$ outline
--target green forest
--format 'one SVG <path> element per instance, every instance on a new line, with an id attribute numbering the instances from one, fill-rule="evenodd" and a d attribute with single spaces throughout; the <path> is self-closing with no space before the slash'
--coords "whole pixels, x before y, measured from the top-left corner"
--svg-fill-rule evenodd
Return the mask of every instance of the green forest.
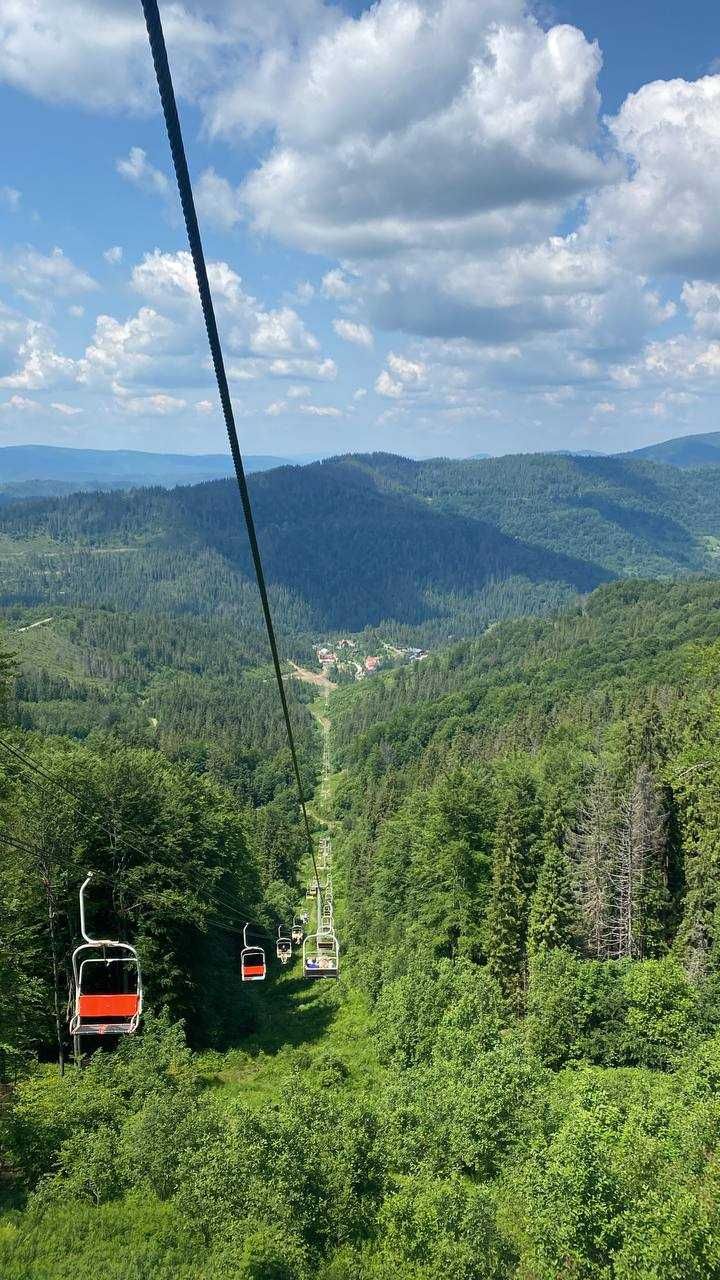
<path id="1" fill-rule="evenodd" d="M 275 931 L 302 909 L 309 876 L 281 718 L 257 621 L 208 606 L 183 612 L 155 594 L 138 606 L 35 597 L 21 538 L 41 536 L 77 547 L 114 503 L 153 509 L 154 492 L 18 505 L 12 536 L 28 599 L 5 598 L 1 636 L 0 844 L 0 1276 L 8 1280 L 279 1280 L 374 1280 L 390 1271 L 408 1280 L 429 1280 L 446 1271 L 461 1280 L 552 1280 L 556 1277 L 685 1280 L 720 1275 L 720 581 L 696 576 L 677 581 L 610 580 L 548 616 L 506 618 L 409 666 L 330 690 L 286 678 L 315 839 L 331 835 L 341 972 L 337 983 L 308 983 L 296 957 L 286 972 L 273 960 Z M 94 926 L 137 945 L 145 977 L 145 1012 L 139 1033 L 74 1064 L 68 1056 L 66 1009 L 71 951 L 79 940 L 78 887 L 89 868 L 96 874 L 88 902 Z M 241 931 L 247 919 L 269 955 L 266 983 L 240 982 Z M 305 622 L 284 640 L 289 657 L 313 665 Z M 324 740 L 329 744 L 329 776 L 320 783 Z"/>
<path id="2" fill-rule="evenodd" d="M 275 619 L 291 644 L 299 637 L 382 626 L 406 642 L 435 645 L 478 634 L 500 618 L 556 612 L 609 580 L 631 577 L 666 579 L 715 572 L 720 548 L 720 500 L 713 467 L 684 470 L 644 460 L 528 455 L 473 461 L 433 460 L 417 462 L 386 454 L 350 455 L 303 467 L 286 466 L 250 476 L 250 486 Z M 171 489 L 151 488 L 37 499 L 0 505 L 0 608 L 60 606 L 128 613 L 163 612 L 201 619 L 222 617 L 242 630 L 262 627 L 234 482 L 221 480 Z"/>

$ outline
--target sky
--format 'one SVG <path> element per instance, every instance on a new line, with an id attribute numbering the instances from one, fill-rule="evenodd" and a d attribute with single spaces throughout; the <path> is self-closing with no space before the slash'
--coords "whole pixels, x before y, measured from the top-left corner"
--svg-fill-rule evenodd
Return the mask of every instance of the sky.
<path id="1" fill-rule="evenodd" d="M 720 427 L 720 13 L 716 0 L 537 0 L 379 0 L 373 5 L 301 0 L 160 0 L 241 441 L 245 452 L 282 455 L 387 450 L 417 457 L 564 449 L 611 452 Z M 224 450 L 225 438 L 138 0 L 0 0 L 0 442 L 201 453 Z"/>

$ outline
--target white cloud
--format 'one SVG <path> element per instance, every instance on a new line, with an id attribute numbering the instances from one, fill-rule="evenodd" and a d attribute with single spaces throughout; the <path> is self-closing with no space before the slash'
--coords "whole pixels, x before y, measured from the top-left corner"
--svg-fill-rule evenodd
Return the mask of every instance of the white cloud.
<path id="1" fill-rule="evenodd" d="M 200 176 L 195 185 L 195 199 L 198 212 L 201 219 L 222 230 L 230 230 L 242 219 L 242 208 L 239 193 L 226 179 L 216 173 L 213 168 L 208 168 Z"/>
<path id="2" fill-rule="evenodd" d="M 142 190 L 155 195 L 166 197 L 170 194 L 172 189 L 168 176 L 149 162 L 145 150 L 138 146 L 133 146 L 127 157 L 121 158 L 116 161 L 116 170 L 123 178 Z"/>
<path id="3" fill-rule="evenodd" d="M 92 386 L 111 387 L 119 383 L 144 383 L 157 378 L 159 363 L 166 354 L 181 351 L 184 346 L 184 335 L 173 322 L 151 308 L 143 307 L 136 315 L 123 322 L 103 313 L 97 317 L 94 336 L 79 364 L 78 381 Z"/>
<path id="4" fill-rule="evenodd" d="M 285 401 L 274 401 L 267 405 L 265 410 L 266 416 L 275 417 L 287 412 L 288 407 Z"/>
<path id="5" fill-rule="evenodd" d="M 270 358 L 302 357 L 316 353 L 319 347 L 318 340 L 308 329 L 296 311 L 288 306 L 269 311 L 262 308 L 257 299 L 244 290 L 241 279 L 224 261 L 208 263 L 208 276 L 217 309 L 233 323 L 226 335 L 226 345 L 229 353 Z M 200 324 L 200 312 L 196 280 L 191 255 L 184 250 L 173 254 L 156 250 L 146 256 L 132 271 L 132 286 L 148 300 L 167 309 L 171 309 Z"/>
<path id="6" fill-rule="evenodd" d="M 298 406 L 299 412 L 307 416 L 335 418 L 344 416 L 342 412 L 339 408 L 332 406 L 321 406 L 309 404 L 302 404 Z"/>
<path id="7" fill-rule="evenodd" d="M 392 398 L 401 398 L 404 388 L 400 381 L 392 379 L 387 370 L 382 370 L 377 379 L 375 385 L 375 390 L 381 395 Z"/>
<path id="8" fill-rule="evenodd" d="M 695 328 L 698 332 L 709 336 L 720 337 L 720 285 L 703 281 L 695 280 L 684 284 L 682 290 L 682 300 L 693 322 Z"/>
<path id="9" fill-rule="evenodd" d="M 96 282 L 83 269 L 78 267 L 56 246 L 47 256 L 30 245 L 0 256 L 0 279 L 9 284 L 18 295 L 31 301 L 44 300 L 54 297 L 90 292 L 97 287 Z"/>
<path id="10" fill-rule="evenodd" d="M 76 406 L 72 406 L 62 402 L 52 402 L 50 406 L 54 411 L 66 417 L 72 417 L 80 415 L 82 413 L 82 409 Z"/>
<path id="11" fill-rule="evenodd" d="M 52 336 L 45 326 L 36 321 L 29 321 L 27 325 L 25 336 L 19 346 L 17 354 L 19 367 L 12 373 L 0 378 L 0 386 L 29 390 L 45 389 L 75 380 L 76 364 L 74 360 L 61 355 L 54 350 Z"/>
<path id="12" fill-rule="evenodd" d="M 258 227 L 302 248 L 354 257 L 422 248 L 442 249 L 451 240 L 481 246 L 512 235 L 534 221 L 533 208 L 552 207 L 606 182 L 614 173 L 601 162 L 594 145 L 599 99 L 595 83 L 600 63 L 599 51 L 575 27 L 559 26 L 545 32 L 513 2 L 476 4 L 468 0 L 445 0 L 428 7 L 405 0 L 385 0 L 355 18 L 349 17 L 310 48 L 300 48 L 296 67 L 267 105 L 278 137 L 274 150 L 249 177 L 244 191 Z M 219 131 L 231 132 L 236 123 L 231 110 L 213 119 Z"/>
<path id="13" fill-rule="evenodd" d="M 304 385 L 292 385 L 287 388 L 287 397 L 294 400 L 306 398 L 311 395 L 311 388 Z"/>
<path id="14" fill-rule="evenodd" d="M 336 318 L 333 322 L 333 327 L 338 336 L 348 342 L 368 349 L 372 348 L 374 341 L 372 332 L 369 327 L 363 324 Z"/>
<path id="15" fill-rule="evenodd" d="M 337 375 L 337 367 L 331 357 L 320 360 L 292 359 L 275 359 L 271 361 L 268 370 L 271 376 L 282 378 L 295 378 L 300 377 L 315 381 L 333 381 Z"/>
<path id="16" fill-rule="evenodd" d="M 21 191 L 11 186 L 4 185 L 0 187 L 0 203 L 12 212 L 16 212 L 19 209 L 21 200 Z"/>
<path id="17" fill-rule="evenodd" d="M 297 313 L 290 308 L 283 308 L 276 311 L 256 313 L 254 331 L 250 334 L 249 343 L 251 351 L 259 355 L 278 356 L 317 352 L 320 343 L 307 329 Z M 236 349 L 239 344 L 237 336 L 231 335 L 231 341 Z"/>
<path id="18" fill-rule="evenodd" d="M 329 271 L 322 277 L 321 288 L 323 294 L 327 299 L 338 300 L 345 300 L 351 297 L 353 290 L 351 284 L 339 268 L 336 268 Z"/>
<path id="19" fill-rule="evenodd" d="M 717 123 L 720 112 L 720 75 L 689 82 L 679 79 L 649 83 L 628 97 L 609 126 L 628 164 L 628 177 L 591 199 L 588 229 L 599 239 L 607 237 L 615 256 L 640 270 L 679 272 L 715 279 L 720 273 L 720 223 L 716 215 L 720 197 L 720 134 Z"/>
<path id="20" fill-rule="evenodd" d="M 116 245 L 104 250 L 103 257 L 110 265 L 117 265 L 121 263 L 123 258 L 123 247 Z"/>
<path id="21" fill-rule="evenodd" d="M 15 394 L 6 401 L 0 403 L 0 410 L 4 412 L 28 412 L 32 410 L 37 410 L 41 408 L 40 403 L 32 399 Z"/>
<path id="22" fill-rule="evenodd" d="M 212 401 L 206 399 L 196 401 L 195 406 L 196 412 L 203 415 L 209 415 L 214 411 L 215 407 Z"/>
<path id="23" fill-rule="evenodd" d="M 186 408 L 186 400 L 162 393 L 156 393 L 151 395 L 139 397 L 117 398 L 116 404 L 123 411 L 136 416 L 156 416 L 163 417 L 175 414 Z"/>
<path id="24" fill-rule="evenodd" d="M 390 351 L 387 360 L 390 371 L 405 383 L 419 383 L 425 378 L 427 370 L 425 364 L 419 361 L 409 360 Z"/>
<path id="25" fill-rule="evenodd" d="M 71 304 L 67 309 L 67 314 L 73 318 L 80 318 L 85 314 L 85 309 L 82 305 L 76 304 Z"/>
<path id="26" fill-rule="evenodd" d="M 146 110 L 155 106 L 157 91 L 142 13 L 132 0 L 114 0 L 109 7 L 104 0 L 65 0 L 61 6 L 54 0 L 3 0 L 0 10 L 0 79 L 22 90 L 51 101 L 79 103 L 86 107 L 130 111 Z M 162 11 L 165 29 L 179 90 L 191 96 L 218 75 L 223 49 L 229 41 L 222 22 L 216 26 L 207 18 L 200 16 L 178 1 Z"/>

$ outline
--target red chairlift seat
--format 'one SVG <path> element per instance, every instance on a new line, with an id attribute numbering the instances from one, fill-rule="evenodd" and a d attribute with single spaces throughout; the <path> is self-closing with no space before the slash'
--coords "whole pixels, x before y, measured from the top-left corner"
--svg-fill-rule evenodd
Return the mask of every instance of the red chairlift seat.
<path id="1" fill-rule="evenodd" d="M 247 939 L 247 931 L 248 925 L 246 924 L 243 931 L 244 946 L 241 952 L 241 978 L 243 982 L 252 981 L 264 981 L 266 976 L 266 959 L 264 949 L 260 946 L 248 944 Z"/>
<path id="2" fill-rule="evenodd" d="M 137 952 L 131 945 L 112 939 L 92 939 L 86 931 L 84 893 L 92 876 L 90 872 L 80 889 L 80 909 L 81 933 L 85 941 L 74 950 L 72 957 L 73 985 L 69 1030 L 72 1037 L 134 1034 L 141 1018 L 143 997 L 141 969 Z"/>

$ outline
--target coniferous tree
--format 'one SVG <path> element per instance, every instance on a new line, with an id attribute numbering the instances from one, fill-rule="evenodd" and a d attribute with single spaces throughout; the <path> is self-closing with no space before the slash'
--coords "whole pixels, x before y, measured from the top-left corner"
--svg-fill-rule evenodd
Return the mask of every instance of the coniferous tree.
<path id="1" fill-rule="evenodd" d="M 543 952 L 559 948 L 571 948 L 577 941 L 579 930 L 579 916 L 571 866 L 565 853 L 554 845 L 549 848 L 539 875 L 537 885 L 531 904 L 528 931 L 528 950 L 531 956 Z"/>
<path id="2" fill-rule="evenodd" d="M 506 781 L 500 802 L 494 842 L 493 874 L 486 917 L 485 937 L 489 968 L 508 996 L 518 1005 L 522 1004 L 526 983 L 526 946 L 530 900 L 536 884 L 540 829 L 540 810 L 532 777 L 527 772 L 514 770 Z"/>

